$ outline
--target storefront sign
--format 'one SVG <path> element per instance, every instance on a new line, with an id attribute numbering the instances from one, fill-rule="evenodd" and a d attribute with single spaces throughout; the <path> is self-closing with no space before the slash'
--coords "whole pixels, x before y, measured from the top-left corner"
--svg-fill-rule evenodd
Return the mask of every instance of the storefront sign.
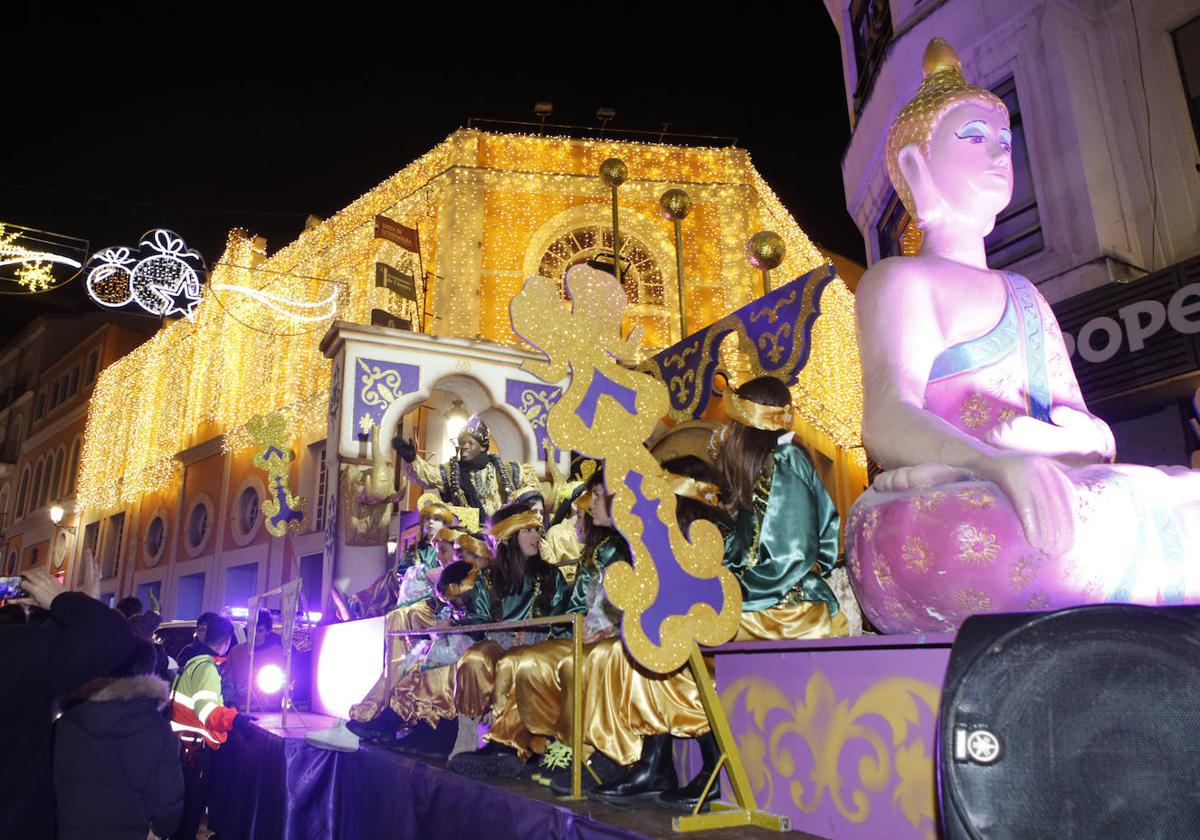
<path id="1" fill-rule="evenodd" d="M 1200 367 L 1200 260 L 1192 260 L 1127 284 L 1110 284 L 1054 305 L 1065 343 L 1085 397 L 1092 401 L 1196 372 Z"/>

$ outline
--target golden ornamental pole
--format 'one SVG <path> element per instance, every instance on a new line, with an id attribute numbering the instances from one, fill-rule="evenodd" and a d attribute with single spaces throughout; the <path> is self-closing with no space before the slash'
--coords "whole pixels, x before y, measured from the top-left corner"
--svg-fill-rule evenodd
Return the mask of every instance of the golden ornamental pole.
<path id="1" fill-rule="evenodd" d="M 620 252 L 621 244 L 619 230 L 618 191 L 619 186 L 625 182 L 628 175 L 627 168 L 624 162 L 617 158 L 608 158 L 601 164 L 599 170 L 601 179 L 611 190 L 613 242 L 614 272 L 619 283 L 622 279 L 620 261 Z"/>
<path id="2" fill-rule="evenodd" d="M 781 236 L 771 231 L 762 231 L 752 236 L 748 241 L 746 247 L 746 257 L 753 266 L 761 270 L 763 282 L 763 295 L 769 294 L 772 290 L 770 272 L 782 263 L 786 255 L 786 247 Z"/>
<path id="3" fill-rule="evenodd" d="M 680 341 L 688 336 L 685 309 L 685 281 L 681 222 L 688 214 L 692 205 L 692 201 L 688 193 L 681 189 L 670 189 L 661 196 L 660 204 L 666 216 L 673 221 L 676 253 L 680 332 Z"/>

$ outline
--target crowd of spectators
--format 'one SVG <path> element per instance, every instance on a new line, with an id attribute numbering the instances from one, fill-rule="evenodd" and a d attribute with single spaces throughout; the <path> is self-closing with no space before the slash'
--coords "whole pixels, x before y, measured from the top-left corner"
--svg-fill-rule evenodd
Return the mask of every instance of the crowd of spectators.
<path id="1" fill-rule="evenodd" d="M 223 705 L 219 665 L 235 640 L 230 620 L 210 612 L 200 617 L 193 640 L 174 661 L 153 637 L 163 617 L 152 594 L 148 610 L 137 598 L 124 598 L 112 609 L 100 602 L 96 563 L 85 563 L 80 591 L 69 591 L 44 568 L 29 569 L 22 577 L 26 597 L 0 605 L 0 649 L 14 668 L 0 696 L 0 783 L 0 838 L 142 840 L 161 838 L 194 840 L 204 815 L 211 756 L 232 730 L 252 720 Z M 273 643 L 268 612 L 261 644 Z"/>

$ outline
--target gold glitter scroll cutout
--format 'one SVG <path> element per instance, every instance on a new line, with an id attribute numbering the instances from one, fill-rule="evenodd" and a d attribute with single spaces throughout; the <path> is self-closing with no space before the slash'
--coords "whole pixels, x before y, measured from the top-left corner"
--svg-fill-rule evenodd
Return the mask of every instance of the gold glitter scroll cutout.
<path id="1" fill-rule="evenodd" d="M 266 415 L 256 415 L 246 422 L 246 427 L 260 449 L 253 455 L 252 464 L 267 473 L 267 493 L 262 505 L 262 512 L 267 530 L 275 537 L 283 536 L 289 528 L 297 529 L 303 518 L 304 500 L 291 494 L 288 468 L 296 455 L 288 446 L 290 439 L 283 414 L 276 412 Z"/>
<path id="2" fill-rule="evenodd" d="M 695 641 L 709 646 L 725 642 L 736 633 L 742 601 L 736 579 L 722 566 L 723 544 L 716 526 L 702 520 L 691 524 L 689 543 L 678 529 L 675 517 L 675 498 L 667 477 L 643 443 L 670 407 L 666 387 L 661 381 L 620 365 L 634 359 L 640 334 L 621 340 L 620 329 L 628 299 L 612 275 L 581 264 L 569 270 L 564 283 L 571 301 L 570 310 L 563 306 L 554 280 L 531 276 L 509 306 L 514 331 L 545 354 L 547 362 L 526 362 L 522 368 L 545 382 L 556 384 L 569 376 L 571 381 L 547 417 L 547 431 L 559 450 L 574 450 L 604 461 L 607 490 L 614 495 L 612 515 L 617 528 L 629 542 L 634 562 L 613 564 L 604 575 L 605 596 L 624 613 L 622 632 L 628 651 L 642 666 L 659 673 L 671 672 L 686 663 Z"/>

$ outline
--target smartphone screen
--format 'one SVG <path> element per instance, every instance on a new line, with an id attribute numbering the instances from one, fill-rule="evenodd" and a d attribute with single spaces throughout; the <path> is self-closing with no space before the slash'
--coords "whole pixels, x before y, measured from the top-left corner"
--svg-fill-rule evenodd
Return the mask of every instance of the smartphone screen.
<path id="1" fill-rule="evenodd" d="M 0 576 L 0 598 L 25 598 L 27 594 L 21 586 L 22 580 L 22 576 Z"/>

